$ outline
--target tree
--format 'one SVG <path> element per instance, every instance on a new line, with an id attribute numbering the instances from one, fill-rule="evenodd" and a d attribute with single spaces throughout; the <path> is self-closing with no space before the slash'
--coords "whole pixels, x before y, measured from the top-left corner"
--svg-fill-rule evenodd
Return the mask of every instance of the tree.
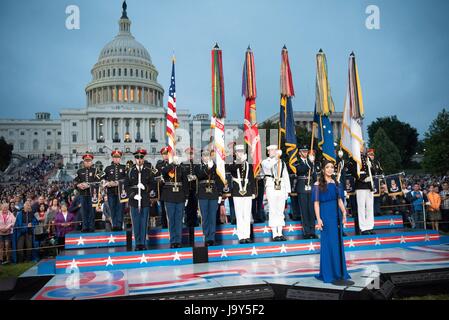
<path id="1" fill-rule="evenodd" d="M 428 130 L 425 134 L 424 144 L 425 146 L 423 164 L 424 168 L 435 174 L 446 175 L 449 171 L 449 112 L 444 109 L 438 114 L 436 119 L 432 122 Z"/>
<path id="2" fill-rule="evenodd" d="M 399 151 L 401 158 L 402 167 L 407 167 L 410 165 L 412 156 L 415 154 L 418 146 L 418 133 L 416 128 L 412 127 L 407 123 L 399 121 L 396 116 L 390 117 L 378 118 L 368 126 L 369 143 L 373 143 L 374 137 L 379 128 L 381 127 Z"/>
<path id="3" fill-rule="evenodd" d="M 11 160 L 12 155 L 13 145 L 9 144 L 5 141 L 4 137 L 0 137 L 0 171 L 5 171 L 8 166 Z"/>
<path id="4" fill-rule="evenodd" d="M 400 168 L 401 164 L 401 159 L 399 150 L 396 146 L 390 139 L 386 133 L 383 128 L 379 128 L 374 136 L 372 145 L 375 150 L 376 156 L 380 163 L 383 169 L 385 174 L 397 173 Z"/>

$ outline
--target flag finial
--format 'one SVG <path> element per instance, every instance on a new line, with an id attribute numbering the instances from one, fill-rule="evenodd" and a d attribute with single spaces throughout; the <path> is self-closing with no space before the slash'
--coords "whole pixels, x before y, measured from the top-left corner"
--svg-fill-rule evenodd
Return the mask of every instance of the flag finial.
<path id="1" fill-rule="evenodd" d="M 319 53 L 323 53 L 323 51 L 320 47 Z"/>
<path id="2" fill-rule="evenodd" d="M 285 44 L 284 43 L 283 50 L 287 50 L 287 48 Z"/>
<path id="3" fill-rule="evenodd" d="M 219 49 L 219 46 L 217 42 L 216 43 L 214 47 L 214 49 Z"/>
<path id="4" fill-rule="evenodd" d="M 353 51 L 352 51 L 350 55 L 352 57 L 356 56 L 355 55 Z"/>
<path id="5" fill-rule="evenodd" d="M 251 48 L 249 44 L 247 50 L 247 51 L 251 51 Z"/>

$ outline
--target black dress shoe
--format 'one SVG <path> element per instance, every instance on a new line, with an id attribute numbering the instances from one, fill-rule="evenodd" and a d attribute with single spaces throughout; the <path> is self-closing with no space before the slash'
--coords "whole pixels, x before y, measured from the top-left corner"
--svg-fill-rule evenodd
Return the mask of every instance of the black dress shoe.
<path id="1" fill-rule="evenodd" d="M 363 231 L 362 230 L 361 235 L 370 235 L 370 232 L 368 231 Z"/>
<path id="2" fill-rule="evenodd" d="M 303 235 L 303 239 L 310 239 L 310 235 Z"/>
<path id="3" fill-rule="evenodd" d="M 246 241 L 246 243 L 253 243 L 253 240 L 249 238 L 247 238 Z"/>
<path id="4" fill-rule="evenodd" d="M 170 248 L 175 248 L 175 244 L 173 242 L 171 245 L 170 243 Z"/>
<path id="5" fill-rule="evenodd" d="M 286 237 L 282 235 L 281 237 L 280 235 L 280 241 L 287 241 L 287 238 Z"/>
<path id="6" fill-rule="evenodd" d="M 246 243 L 246 239 L 241 239 L 240 241 L 239 239 L 239 244 L 245 244 Z"/>
<path id="7" fill-rule="evenodd" d="M 369 231 L 371 235 L 375 235 L 377 233 L 373 230 L 371 230 Z"/>
<path id="8" fill-rule="evenodd" d="M 280 237 L 278 236 L 277 236 L 273 238 L 273 241 L 277 241 L 275 242 L 280 241 Z"/>
<path id="9" fill-rule="evenodd" d="M 175 246 L 175 248 L 180 248 L 183 246 L 179 243 L 176 243 Z"/>

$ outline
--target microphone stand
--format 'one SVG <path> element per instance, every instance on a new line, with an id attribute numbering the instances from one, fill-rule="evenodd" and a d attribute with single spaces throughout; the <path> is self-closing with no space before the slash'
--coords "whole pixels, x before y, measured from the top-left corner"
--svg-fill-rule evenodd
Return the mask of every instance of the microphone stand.
<path id="1" fill-rule="evenodd" d="M 344 279 L 343 250 L 344 250 L 343 239 L 342 232 L 343 234 L 343 225 L 341 220 L 340 219 L 340 210 L 338 205 L 339 193 L 339 185 L 337 180 L 335 178 L 336 192 L 336 197 L 337 195 L 336 204 L 336 212 L 337 216 L 338 234 L 339 253 L 340 261 L 340 270 L 341 278 L 333 281 L 332 284 L 336 286 L 343 286 L 347 287 L 351 286 L 355 284 L 355 282 L 347 279 Z"/>

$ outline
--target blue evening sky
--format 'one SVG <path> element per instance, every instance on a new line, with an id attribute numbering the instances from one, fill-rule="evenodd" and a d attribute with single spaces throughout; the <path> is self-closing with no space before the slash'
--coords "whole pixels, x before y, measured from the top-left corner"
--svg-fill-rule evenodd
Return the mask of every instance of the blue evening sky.
<path id="1" fill-rule="evenodd" d="M 257 114 L 259 122 L 279 111 L 279 86 L 280 54 L 283 44 L 288 46 L 296 94 L 293 104 L 297 111 L 313 111 L 315 95 L 315 55 L 321 47 L 327 56 L 331 88 L 337 111 L 342 111 L 346 89 L 348 56 L 352 50 L 356 53 L 366 109 L 366 124 L 382 116 L 397 115 L 400 120 L 408 122 L 422 134 L 443 107 L 448 107 L 449 96 L 448 19 L 449 1 L 443 0 L 301 0 L 128 0 L 128 16 L 132 21 L 131 32 L 147 48 L 159 73 L 158 80 L 167 93 L 171 68 L 171 56 L 174 50 L 177 58 L 176 77 L 178 108 L 188 108 L 193 113 L 210 113 L 210 50 L 217 41 L 223 50 L 224 73 L 228 119 L 243 120 L 244 102 L 241 96 L 241 75 L 245 50 L 250 43 L 255 56 L 258 95 L 257 102 Z M 0 94 L 1 98 L 0 118 L 33 118 L 35 112 L 48 111 L 57 119 L 60 108 L 80 108 L 85 106 L 84 89 L 91 79 L 90 70 L 97 60 L 102 47 L 117 34 L 122 0 L 18 0 L 14 1 L 2 1 L 0 11 L 0 35 L 2 42 L 0 65 Z M 81 18 L 81 30 L 67 30 L 65 8 L 69 5 L 79 5 Z M 366 7 L 373 4 L 380 8 L 380 30 L 369 30 L 365 27 Z"/>

